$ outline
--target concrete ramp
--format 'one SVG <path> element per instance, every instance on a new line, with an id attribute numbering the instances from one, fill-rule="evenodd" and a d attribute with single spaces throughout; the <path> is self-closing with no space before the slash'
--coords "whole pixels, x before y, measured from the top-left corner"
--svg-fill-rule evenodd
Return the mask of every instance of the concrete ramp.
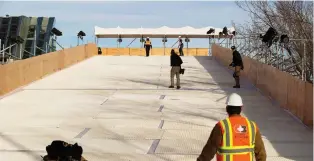
<path id="1" fill-rule="evenodd" d="M 214 125 L 220 120 L 227 117 L 224 104 L 228 94 L 235 91 L 244 98 L 244 115 L 256 122 L 263 135 L 268 157 L 267 161 L 312 161 L 313 151 L 312 132 L 264 96 L 253 86 L 243 79 L 241 89 L 232 89 L 234 84 L 231 73 L 210 57 L 183 57 L 184 65 L 186 72 L 181 78 L 182 90 L 168 89 L 170 81 L 170 58 L 161 56 L 146 57 L 112 56 L 96 56 L 78 64 L 46 77 L 23 88 L 19 91 L 0 100 L 0 161 L 29 161 L 40 160 L 40 155 L 46 154 L 45 148 L 53 140 L 60 139 L 73 143 L 77 142 L 84 148 L 84 156 L 91 161 L 195 161 L 205 144 Z"/>

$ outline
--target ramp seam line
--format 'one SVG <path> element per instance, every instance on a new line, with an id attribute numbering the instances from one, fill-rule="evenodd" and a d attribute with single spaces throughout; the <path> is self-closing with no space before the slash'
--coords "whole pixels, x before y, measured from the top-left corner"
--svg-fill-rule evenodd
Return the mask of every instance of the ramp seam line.
<path id="1" fill-rule="evenodd" d="M 81 138 L 90 130 L 92 129 L 90 128 L 85 128 L 84 130 L 80 132 L 77 136 L 74 137 L 76 138 Z"/>
<path id="2" fill-rule="evenodd" d="M 162 112 L 162 110 L 164 107 L 164 105 L 161 105 L 158 110 L 157 112 Z"/>
<path id="3" fill-rule="evenodd" d="M 148 152 L 146 153 L 149 154 L 154 154 L 156 150 L 158 145 L 159 145 L 160 139 L 155 139 L 157 140 L 154 140 Z"/>
<path id="4" fill-rule="evenodd" d="M 162 128 L 164 124 L 164 120 L 161 120 L 161 121 L 158 128 L 161 129 L 162 129 Z"/>
<path id="5" fill-rule="evenodd" d="M 100 104 L 101 105 L 102 105 L 108 101 L 110 99 L 106 98 L 107 99 Z"/>
<path id="6" fill-rule="evenodd" d="M 165 97 L 165 95 L 161 95 L 160 98 L 160 100 L 163 100 Z"/>

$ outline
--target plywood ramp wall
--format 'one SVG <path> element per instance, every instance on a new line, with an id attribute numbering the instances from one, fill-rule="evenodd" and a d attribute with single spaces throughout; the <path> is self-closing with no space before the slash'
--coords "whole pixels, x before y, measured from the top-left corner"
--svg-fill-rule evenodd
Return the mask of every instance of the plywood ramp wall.
<path id="1" fill-rule="evenodd" d="M 97 48 L 95 44 L 88 44 L 79 46 L 46 54 L 14 62 L 0 66 L 0 96 L 10 92 L 20 87 L 42 78 L 57 71 L 61 70 L 74 64 L 84 60 L 97 54 Z"/>
<path id="2" fill-rule="evenodd" d="M 247 77 L 250 81 L 266 95 L 277 101 L 280 104 L 281 108 L 284 108 L 288 110 L 294 115 L 300 119 L 306 125 L 313 128 L 313 84 L 303 81 L 293 76 L 288 73 L 281 71 L 271 66 L 264 64 L 258 62 L 248 57 L 242 57 L 244 65 L 243 75 Z M 232 54 L 231 50 L 217 45 L 212 45 L 212 53 L 214 57 L 224 65 L 227 66 L 231 63 L 232 59 Z"/>

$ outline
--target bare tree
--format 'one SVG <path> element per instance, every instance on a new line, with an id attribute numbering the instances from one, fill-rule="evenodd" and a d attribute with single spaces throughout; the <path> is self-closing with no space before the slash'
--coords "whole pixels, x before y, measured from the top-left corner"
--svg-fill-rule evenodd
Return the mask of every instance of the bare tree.
<path id="1" fill-rule="evenodd" d="M 279 65 L 283 65 L 281 69 L 286 71 L 295 76 L 302 77 L 303 71 L 305 72 L 306 77 L 305 79 L 310 82 L 313 82 L 313 9 L 313 1 L 240 1 L 235 3 L 241 8 L 249 13 L 251 19 L 249 23 L 245 24 L 236 25 L 238 35 L 250 35 L 265 34 L 269 27 L 273 27 L 280 34 L 287 34 L 291 40 L 288 44 L 280 45 L 283 50 L 283 56 L 281 57 L 277 54 L 279 50 L 274 48 L 279 46 L 272 47 L 267 53 L 265 50 L 261 50 L 261 39 L 257 36 L 253 37 L 249 36 L 249 43 L 243 43 L 246 49 L 245 51 L 253 52 L 253 57 L 257 59 L 264 57 L 266 63 L 273 65 L 279 68 Z M 294 39 L 303 39 L 301 40 L 292 40 Z"/>

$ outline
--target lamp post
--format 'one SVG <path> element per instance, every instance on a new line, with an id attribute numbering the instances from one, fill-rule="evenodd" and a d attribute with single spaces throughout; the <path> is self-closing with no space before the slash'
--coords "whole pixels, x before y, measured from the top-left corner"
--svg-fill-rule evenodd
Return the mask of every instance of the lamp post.
<path id="1" fill-rule="evenodd" d="M 86 36 L 85 32 L 81 31 L 79 31 L 77 35 L 77 39 L 78 37 L 77 41 L 77 45 L 78 47 L 79 43 L 80 38 L 83 42 L 83 37 Z"/>
<path id="2" fill-rule="evenodd" d="M 11 42 L 15 43 L 16 44 L 15 53 L 17 53 L 17 50 L 19 46 L 19 56 L 17 56 L 17 54 L 15 56 L 20 58 L 18 59 L 22 59 L 22 45 L 24 41 L 24 39 L 19 36 L 15 37 L 11 37 Z"/>
<path id="3" fill-rule="evenodd" d="M 186 36 L 185 41 L 187 44 L 187 56 L 189 52 L 188 48 L 188 44 L 190 41 L 191 40 L 187 37 Z"/>
<path id="4" fill-rule="evenodd" d="M 164 56 L 165 54 L 165 50 L 167 39 L 165 35 L 163 39 L 162 39 L 164 50 Z"/>
<path id="5" fill-rule="evenodd" d="M 52 38 L 53 44 L 52 42 L 52 46 L 55 41 L 56 43 L 57 44 L 63 49 L 63 47 L 57 43 L 59 42 L 56 41 L 57 37 L 58 36 L 62 36 L 62 32 L 59 30 L 55 28 L 54 27 L 51 31 L 52 35 L 56 36 L 54 37 L 56 38 Z M 55 49 L 54 50 L 55 52 Z"/>
<path id="6" fill-rule="evenodd" d="M 120 43 L 121 45 L 122 39 L 120 35 L 119 34 L 117 41 L 117 47 L 120 48 Z"/>

